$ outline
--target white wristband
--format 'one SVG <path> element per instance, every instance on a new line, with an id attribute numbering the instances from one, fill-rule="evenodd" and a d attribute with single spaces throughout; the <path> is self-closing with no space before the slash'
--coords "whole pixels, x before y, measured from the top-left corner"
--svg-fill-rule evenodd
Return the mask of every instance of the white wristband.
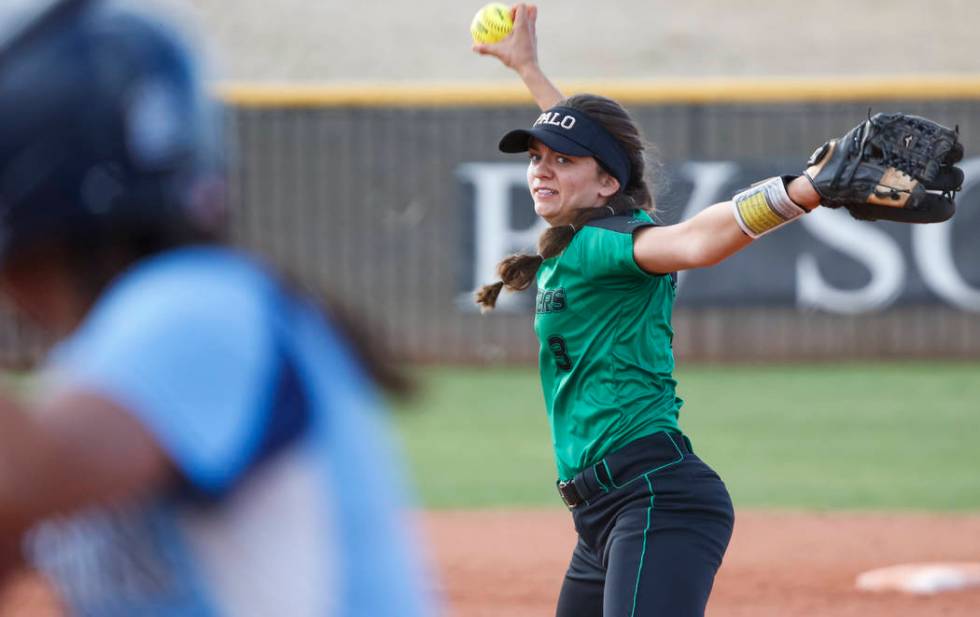
<path id="1" fill-rule="evenodd" d="M 747 235 L 754 239 L 772 231 L 808 212 L 790 199 L 783 178 L 773 177 L 756 184 L 734 196 L 732 200 L 734 215 L 739 226 Z"/>

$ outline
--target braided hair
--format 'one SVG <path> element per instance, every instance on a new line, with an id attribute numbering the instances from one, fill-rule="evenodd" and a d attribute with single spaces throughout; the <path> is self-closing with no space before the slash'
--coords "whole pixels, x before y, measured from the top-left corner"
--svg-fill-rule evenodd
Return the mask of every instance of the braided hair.
<path id="1" fill-rule="evenodd" d="M 564 100 L 558 104 L 586 114 L 605 128 L 622 146 L 628 157 L 630 168 L 630 180 L 627 186 L 623 187 L 602 207 L 583 209 L 570 224 L 547 228 L 538 239 L 537 254 L 514 254 L 504 258 L 496 268 L 501 280 L 481 287 L 475 294 L 475 300 L 483 312 L 493 309 L 501 290 L 506 287 L 509 291 L 521 291 L 527 289 L 535 279 L 538 269 L 544 260 L 560 254 L 566 249 L 577 231 L 591 220 L 609 216 L 630 213 L 637 208 L 653 213 L 655 206 L 653 196 L 645 176 L 644 140 L 637 126 L 626 110 L 616 101 L 602 96 L 590 94 L 578 94 Z"/>

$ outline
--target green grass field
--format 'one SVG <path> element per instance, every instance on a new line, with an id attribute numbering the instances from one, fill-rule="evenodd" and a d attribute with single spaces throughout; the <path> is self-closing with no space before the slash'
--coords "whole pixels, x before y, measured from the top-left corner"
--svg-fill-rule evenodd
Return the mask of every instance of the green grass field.
<path id="1" fill-rule="evenodd" d="M 678 372 L 679 394 L 686 400 L 680 424 L 693 441 L 695 450 L 725 478 L 737 507 L 849 509 L 980 510 L 980 363 L 917 363 L 686 367 Z M 420 371 L 421 393 L 414 401 L 401 405 L 398 420 L 424 507 L 461 508 L 558 506 L 548 428 L 535 367 L 510 368 L 431 368 Z"/>

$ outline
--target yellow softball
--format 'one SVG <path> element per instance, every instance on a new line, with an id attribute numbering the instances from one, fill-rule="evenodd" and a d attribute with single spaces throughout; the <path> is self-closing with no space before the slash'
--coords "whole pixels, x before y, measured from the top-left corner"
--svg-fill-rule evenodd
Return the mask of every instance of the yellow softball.
<path id="1" fill-rule="evenodd" d="M 481 8 L 474 17 L 470 29 L 473 40 L 477 43 L 486 44 L 499 42 L 509 35 L 513 27 L 510 7 L 501 3 L 490 3 Z"/>

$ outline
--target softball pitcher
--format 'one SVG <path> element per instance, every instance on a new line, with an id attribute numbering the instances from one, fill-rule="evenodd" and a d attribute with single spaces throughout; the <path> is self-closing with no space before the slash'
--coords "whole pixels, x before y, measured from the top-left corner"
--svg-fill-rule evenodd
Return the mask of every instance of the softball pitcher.
<path id="1" fill-rule="evenodd" d="M 402 503 L 403 493 L 375 384 L 380 376 L 332 311 L 324 312 L 257 259 L 223 245 L 220 115 L 204 94 L 196 65 L 174 33 L 143 13 L 108 0 L 21 3 L 23 10 L 0 21 L 0 287 L 6 296 L 58 339 L 40 386 L 40 402 L 26 407 L 0 395 L 0 580 L 23 556 L 52 581 L 70 614 L 92 616 L 428 616 L 435 613 Z"/>
<path id="2" fill-rule="evenodd" d="M 679 224 L 661 227 L 652 221 L 653 199 L 645 177 L 644 147 L 640 132 L 626 111 L 613 100 L 587 93 L 565 98 L 540 70 L 536 59 L 535 7 L 521 4 L 513 8 L 514 30 L 503 42 L 475 46 L 475 52 L 495 56 L 519 74 L 543 111 L 530 128 L 510 131 L 499 142 L 501 152 L 528 152 L 527 180 L 536 213 L 548 223 L 535 255 L 512 255 L 499 263 L 500 282 L 481 288 L 476 299 L 484 309 L 492 308 L 501 289 L 522 290 L 537 282 L 535 331 L 540 342 L 540 371 L 558 469 L 558 490 L 571 512 L 578 537 L 558 600 L 558 617 L 701 617 L 733 529 L 733 506 L 723 482 L 694 452 L 677 419 L 683 402 L 676 394 L 671 322 L 676 271 L 714 265 L 754 241 L 822 205 L 847 208 L 857 218 L 925 222 L 944 220 L 953 214 L 953 196 L 963 180 L 955 165 L 963 153 L 955 132 L 919 117 L 879 114 L 816 150 L 802 175 L 769 178 Z"/>

